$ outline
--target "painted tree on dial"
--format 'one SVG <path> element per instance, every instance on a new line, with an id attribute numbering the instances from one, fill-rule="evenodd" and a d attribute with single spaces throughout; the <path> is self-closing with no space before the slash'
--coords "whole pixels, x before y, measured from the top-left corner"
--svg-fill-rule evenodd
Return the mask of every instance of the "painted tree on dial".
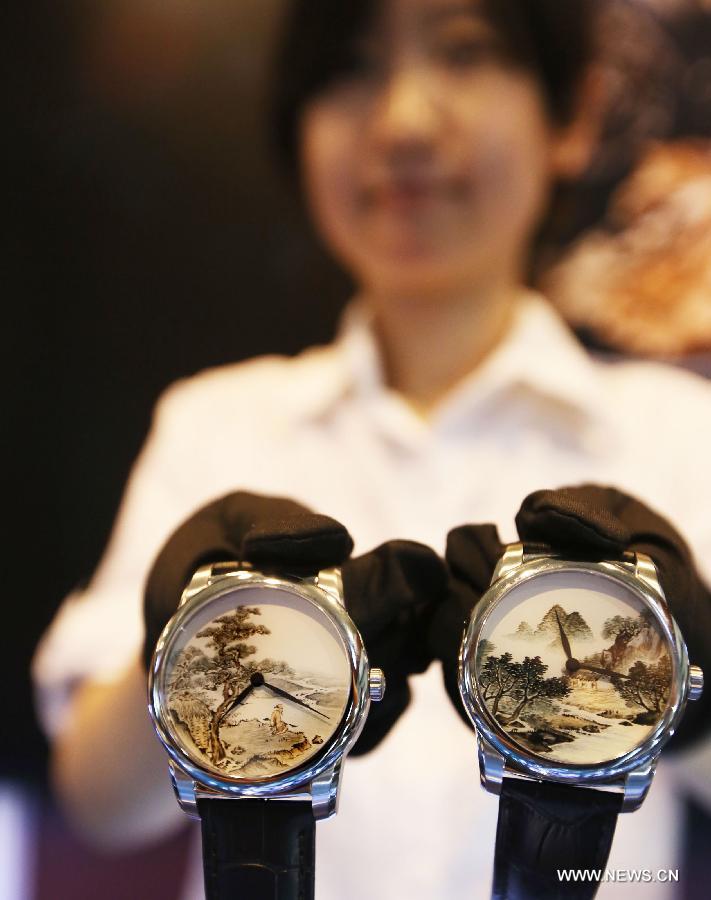
<path id="1" fill-rule="evenodd" d="M 491 701 L 491 712 L 496 717 L 501 701 L 507 697 L 512 697 L 515 691 L 520 674 L 521 664 L 513 661 L 512 653 L 506 652 L 499 656 L 489 655 L 480 671 L 479 682 L 485 702 Z"/>
<path id="2" fill-rule="evenodd" d="M 619 614 L 605 621 L 602 631 L 602 637 L 606 639 L 612 638 L 618 641 L 626 644 L 641 631 L 645 621 L 639 616 L 633 617 L 624 617 Z"/>
<path id="3" fill-rule="evenodd" d="M 626 678 L 618 675 L 611 677 L 612 684 L 624 699 L 643 707 L 650 714 L 654 716 L 662 712 L 668 698 L 672 674 L 670 658 L 665 654 L 656 665 L 646 665 L 641 661 L 637 661 L 630 669 Z"/>
<path id="4" fill-rule="evenodd" d="M 539 698 L 551 699 L 564 697 L 570 693 L 568 679 L 561 676 L 545 678 L 544 674 L 548 669 L 548 665 L 544 664 L 539 656 L 532 657 L 525 657 L 523 663 L 521 663 L 517 681 L 517 705 L 509 717 L 508 722 L 514 721 L 528 704 Z"/>
<path id="5" fill-rule="evenodd" d="M 211 665 L 204 673 L 204 685 L 210 690 L 222 690 L 223 700 L 213 713 L 210 725 L 210 755 L 213 762 L 217 763 L 225 757 L 225 749 L 220 738 L 220 728 L 225 718 L 230 711 L 236 694 L 245 688 L 249 680 L 250 673 L 242 660 L 256 653 L 256 647 L 245 642 L 253 636 L 271 634 L 266 626 L 250 621 L 251 617 L 261 615 L 259 608 L 243 606 L 214 620 L 208 627 L 197 633 L 198 638 L 208 638 L 207 648 L 216 650 L 216 655 L 210 659 Z"/>
<path id="6" fill-rule="evenodd" d="M 504 720 L 499 713 L 499 705 L 504 698 L 508 698 L 516 704 L 512 712 L 505 716 L 505 723 L 513 722 L 529 704 L 539 698 L 551 699 L 564 697 L 571 691 L 566 677 L 544 677 L 548 667 L 539 656 L 524 658 L 523 662 L 513 661 L 511 653 L 506 652 L 499 657 L 491 656 L 487 657 L 480 679 L 485 701 L 493 701 L 490 707 L 492 714 Z"/>
<path id="7" fill-rule="evenodd" d="M 170 682 L 171 692 L 190 692 L 194 685 L 196 680 L 212 669 L 213 663 L 211 658 L 206 656 L 200 648 L 193 646 L 188 646 L 180 653 L 179 657 L 172 670 Z"/>

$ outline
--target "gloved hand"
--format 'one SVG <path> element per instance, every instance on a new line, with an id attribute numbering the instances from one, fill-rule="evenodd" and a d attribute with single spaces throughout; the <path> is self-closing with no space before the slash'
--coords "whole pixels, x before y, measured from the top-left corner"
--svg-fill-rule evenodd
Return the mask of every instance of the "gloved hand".
<path id="1" fill-rule="evenodd" d="M 467 725 L 471 723 L 462 703 L 458 685 L 458 657 L 463 635 L 472 610 L 490 584 L 494 568 L 504 549 L 494 524 L 460 526 L 450 531 L 447 537 L 446 560 L 448 571 L 448 595 L 446 601 L 439 605 L 432 619 L 429 636 L 429 646 L 431 654 L 442 662 L 445 687 L 453 704 Z"/>
<path id="2" fill-rule="evenodd" d="M 203 564 L 228 560 L 247 561 L 256 567 L 305 576 L 315 574 L 322 568 L 341 565 L 346 607 L 363 637 L 371 665 L 384 669 L 387 685 L 384 700 L 372 706 L 364 729 L 352 753 L 366 753 L 381 741 L 409 703 L 408 674 L 425 670 L 431 660 L 423 649 L 434 604 L 445 597 L 447 580 L 442 562 L 430 548 L 411 542 L 390 542 L 358 558 L 348 559 L 354 544 L 345 527 L 333 519 L 314 513 L 291 500 L 237 492 L 218 499 L 199 510 L 176 530 L 160 552 L 149 575 L 144 598 L 145 637 L 143 659 L 147 668 L 160 634 L 177 608 L 181 594 L 193 573 Z"/>
<path id="3" fill-rule="evenodd" d="M 560 553 L 616 556 L 627 550 L 648 554 L 655 562 L 661 584 L 672 612 L 686 641 L 692 662 L 711 673 L 711 593 L 698 576 L 687 544 L 669 522 L 637 500 L 613 488 L 590 485 L 534 492 L 525 499 L 516 517 L 516 524 L 520 539 L 525 543 L 543 543 Z M 457 708 L 464 714 L 456 684 L 456 655 L 463 628 L 471 610 L 488 586 L 496 563 L 504 549 L 494 526 L 462 526 L 449 533 L 446 555 L 450 573 L 449 600 L 436 617 L 432 629 L 433 651 L 443 660 L 446 686 Z M 677 748 L 687 745 L 711 724 L 711 691 L 707 690 L 699 701 L 689 704 L 677 733 L 670 746 Z"/>
<path id="4" fill-rule="evenodd" d="M 445 602 L 447 594 L 446 570 L 440 557 L 427 546 L 412 541 L 390 541 L 360 557 L 347 561 L 342 568 L 346 607 L 362 635 L 371 666 L 377 666 L 384 671 L 387 683 L 384 700 L 371 706 L 366 725 L 351 754 L 357 755 L 369 752 L 383 739 L 410 702 L 409 675 L 424 672 L 434 659 L 429 650 L 427 637 L 435 610 Z"/>

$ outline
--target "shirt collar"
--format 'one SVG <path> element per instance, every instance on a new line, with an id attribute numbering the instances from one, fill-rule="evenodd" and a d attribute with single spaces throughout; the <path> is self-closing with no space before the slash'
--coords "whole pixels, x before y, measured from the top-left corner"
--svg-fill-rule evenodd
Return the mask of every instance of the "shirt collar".
<path id="1" fill-rule="evenodd" d="M 595 363 L 551 305 L 537 293 L 524 292 L 517 305 L 512 322 L 505 337 L 479 367 L 455 387 L 435 411 L 428 424 L 433 429 L 473 425 L 480 415 L 496 407 L 503 408 L 509 398 L 537 396 L 543 403 L 541 410 L 549 415 L 557 408 L 556 422 L 569 424 L 571 431 L 579 430 L 582 424 L 603 425 L 607 416 L 599 371 Z M 370 316 L 361 304 L 354 302 L 345 310 L 336 342 L 327 349 L 329 369 L 320 368 L 308 408 L 308 415 L 325 415 L 346 395 L 350 394 L 368 405 L 387 405 L 391 413 L 400 398 L 386 385 L 382 363 Z"/>
<path id="2" fill-rule="evenodd" d="M 448 417 L 467 410 L 470 414 L 476 409 L 489 408 L 494 401 L 500 402 L 507 396 L 520 396 L 524 392 L 535 394 L 551 408 L 557 406 L 562 413 L 570 413 L 572 427 L 578 427 L 581 421 L 602 422 L 606 416 L 600 373 L 595 362 L 551 305 L 537 293 L 525 292 L 518 303 L 509 330 L 500 343 L 475 371 L 453 390 L 443 403 L 441 414 Z"/>

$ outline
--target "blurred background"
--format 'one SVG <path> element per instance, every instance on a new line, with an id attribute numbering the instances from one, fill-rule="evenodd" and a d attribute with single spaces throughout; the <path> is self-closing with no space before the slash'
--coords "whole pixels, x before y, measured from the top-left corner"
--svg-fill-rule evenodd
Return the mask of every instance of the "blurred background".
<path id="1" fill-rule="evenodd" d="M 272 159 L 265 126 L 268 62 L 285 0 L 101 0 L 37 0 L 5 10 L 3 73 L 7 104 L 4 146 L 8 223 L 5 247 L 6 318 L 2 332 L 9 391 L 4 442 L 8 531 L 5 648 L 10 674 L 0 759 L 1 900 L 150 897 L 175 898 L 185 860 L 186 834 L 141 852 L 107 857 L 88 850 L 64 826 L 47 792 L 46 749 L 34 717 L 28 668 L 34 646 L 66 592 L 89 577 L 105 543 L 129 467 L 145 436 L 154 400 L 167 383 L 208 366 L 269 352 L 293 354 L 309 343 L 329 340 L 350 286 L 321 250 Z M 561 197 L 556 217 L 542 238 L 534 277 L 596 353 L 662 358 L 711 376 L 711 0 L 600 0 L 600 64 L 609 99 L 605 133 L 597 156 L 582 183 Z M 709 884 L 709 821 L 690 801 L 685 870 L 696 885 Z"/>

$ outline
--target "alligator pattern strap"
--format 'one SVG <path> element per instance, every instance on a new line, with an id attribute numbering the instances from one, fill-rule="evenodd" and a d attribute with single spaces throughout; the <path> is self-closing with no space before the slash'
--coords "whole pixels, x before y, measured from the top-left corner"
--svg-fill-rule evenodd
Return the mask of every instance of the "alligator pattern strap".
<path id="1" fill-rule="evenodd" d="M 595 879 L 583 882 L 560 880 L 558 873 L 561 869 L 604 870 L 609 854 L 622 799 L 620 794 L 547 782 L 533 782 L 504 777 L 501 792 L 495 854 L 493 900 L 587 900 L 595 896 L 600 883 Z"/>
<path id="2" fill-rule="evenodd" d="M 198 808 L 201 817 L 206 900 L 313 900 L 315 865 L 315 820 L 310 802 L 251 799 L 198 799 Z"/>

